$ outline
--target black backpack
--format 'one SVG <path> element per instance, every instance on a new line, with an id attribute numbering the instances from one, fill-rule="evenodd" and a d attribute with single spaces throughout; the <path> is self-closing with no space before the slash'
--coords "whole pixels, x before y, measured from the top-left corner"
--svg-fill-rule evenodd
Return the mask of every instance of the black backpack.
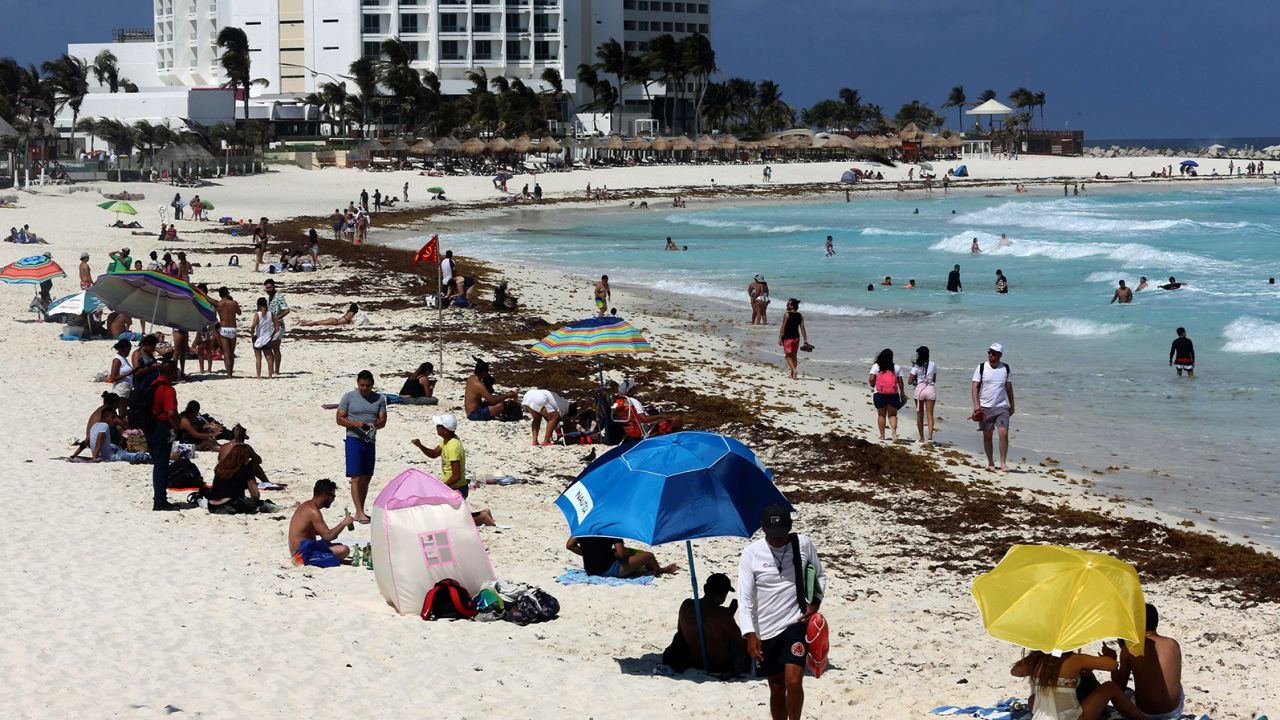
<path id="1" fill-rule="evenodd" d="M 476 616 L 478 612 L 474 601 L 467 591 L 456 581 L 452 579 L 445 579 L 438 582 L 426 593 L 421 612 L 422 620 L 443 619 L 470 619 Z"/>
<path id="2" fill-rule="evenodd" d="M 158 423 L 152 411 L 157 387 L 164 383 L 157 381 L 149 384 L 144 389 L 136 389 L 130 393 L 127 402 L 127 420 L 130 428 L 141 430 L 144 434 L 148 434 L 157 427 Z"/>
<path id="3" fill-rule="evenodd" d="M 171 490 L 194 491 L 198 493 L 204 493 L 204 482 L 199 468 L 189 459 L 183 458 L 170 462 L 168 467 L 167 488 Z"/>

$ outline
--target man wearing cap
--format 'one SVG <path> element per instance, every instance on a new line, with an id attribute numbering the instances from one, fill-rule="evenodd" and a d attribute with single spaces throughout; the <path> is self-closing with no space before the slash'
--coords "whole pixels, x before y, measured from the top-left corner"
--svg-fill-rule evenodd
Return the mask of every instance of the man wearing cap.
<path id="1" fill-rule="evenodd" d="M 285 296 L 277 291 L 275 281 L 268 278 L 264 283 L 264 288 L 268 301 L 268 311 L 277 322 L 277 326 L 271 340 L 270 350 L 276 374 L 280 373 L 281 349 L 282 338 L 286 328 L 284 320 L 291 312 Z"/>
<path id="2" fill-rule="evenodd" d="M 346 475 L 350 478 L 352 499 L 356 509 L 355 519 L 361 523 L 369 523 L 370 519 L 364 509 L 369 487 L 376 463 L 376 431 L 386 426 L 387 418 L 386 397 L 374 391 L 374 376 L 369 370 L 362 370 L 358 375 L 356 389 L 346 392 L 341 399 L 336 414 L 336 423 L 346 429 L 345 448 Z"/>
<path id="3" fill-rule="evenodd" d="M 126 247 L 117 252 L 108 253 L 113 262 L 108 269 L 108 273 L 125 272 L 130 272 L 133 268 L 133 261 L 130 255 L 130 249 Z"/>
<path id="4" fill-rule="evenodd" d="M 972 377 L 971 388 L 974 413 L 983 434 L 984 449 L 988 460 L 988 471 L 995 471 L 993 452 L 993 431 L 999 430 L 1000 471 L 1007 471 L 1008 436 L 1010 419 L 1015 410 L 1015 401 L 1009 366 L 1001 361 L 1003 350 L 1002 343 L 993 343 L 987 350 L 988 359 L 975 370 Z"/>
<path id="5" fill-rule="evenodd" d="M 439 445 L 434 448 L 428 448 L 417 438 L 411 442 L 428 457 L 441 459 L 441 469 L 440 480 L 447 486 L 459 492 L 465 501 L 469 494 L 469 486 L 465 473 L 465 450 L 456 433 L 458 425 L 456 417 L 452 414 L 433 416 L 432 422 L 440 439 Z M 496 525 L 491 510 L 486 509 L 479 511 L 472 511 L 473 520 L 480 525 Z"/>
<path id="6" fill-rule="evenodd" d="M 745 641 L 734 617 L 737 607 L 736 601 L 725 607 L 728 593 L 735 591 L 728 576 L 722 573 L 713 573 L 705 580 L 700 601 L 704 635 L 706 642 L 709 672 L 718 674 L 735 672 L 735 657 L 745 657 Z M 694 599 L 685 599 L 679 610 L 677 638 L 688 654 L 683 655 L 673 639 L 674 654 L 686 661 L 677 663 L 685 666 L 677 670 L 701 666 L 701 650 Z M 666 654 L 664 652 L 664 664 L 671 665 Z"/>
<path id="7" fill-rule="evenodd" d="M 79 275 L 80 286 L 82 290 L 86 290 L 92 285 L 93 281 L 91 269 L 88 261 L 90 256 L 86 251 L 80 254 Z"/>
<path id="8" fill-rule="evenodd" d="M 789 509 L 780 505 L 772 505 L 764 509 L 760 522 L 765 536 L 744 548 L 740 562 L 738 623 L 745 639 L 747 653 L 755 662 L 758 676 L 766 676 L 770 690 L 770 712 L 773 720 L 799 720 L 803 709 L 803 681 L 807 650 L 805 639 L 808 619 L 819 610 L 826 584 L 826 577 L 813 544 L 807 536 L 791 533 L 792 524 Z M 802 585 L 806 567 L 812 567 L 816 577 L 811 600 L 801 601 Z"/>

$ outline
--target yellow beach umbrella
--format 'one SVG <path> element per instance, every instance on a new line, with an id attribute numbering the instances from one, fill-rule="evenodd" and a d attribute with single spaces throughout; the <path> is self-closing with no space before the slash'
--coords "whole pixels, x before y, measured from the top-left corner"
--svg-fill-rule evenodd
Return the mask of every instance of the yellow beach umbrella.
<path id="1" fill-rule="evenodd" d="M 1132 565 L 1103 554 L 1056 546 L 1014 545 L 994 569 L 977 577 L 973 582 L 972 593 L 979 607 L 985 627 L 992 636 L 1034 650 L 1060 654 L 1100 640 L 1119 638 L 1129 641 L 1130 652 L 1142 654 L 1145 636 L 1145 600 L 1137 572 Z"/>

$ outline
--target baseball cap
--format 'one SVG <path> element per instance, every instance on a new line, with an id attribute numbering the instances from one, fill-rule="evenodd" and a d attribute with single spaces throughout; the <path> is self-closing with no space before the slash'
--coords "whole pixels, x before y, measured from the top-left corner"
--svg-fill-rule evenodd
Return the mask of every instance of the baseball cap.
<path id="1" fill-rule="evenodd" d="M 732 592 L 734 591 L 729 578 L 725 573 L 714 573 L 708 576 L 704 584 L 704 592 L 711 593 L 723 591 Z"/>
<path id="2" fill-rule="evenodd" d="M 90 258 L 90 254 L 86 252 L 82 252 L 80 256 L 81 261 L 82 260 L 86 260 Z"/>
<path id="3" fill-rule="evenodd" d="M 443 414 L 445 415 L 433 416 L 433 424 L 437 426 L 443 427 L 451 432 L 456 432 L 457 428 L 457 418 L 452 414 Z"/>
<path id="4" fill-rule="evenodd" d="M 1003 345 L 997 342 L 990 345 L 988 350 L 998 353 L 1003 354 Z"/>
<path id="5" fill-rule="evenodd" d="M 627 395 L 635 388 L 636 384 L 635 380 L 630 378 L 625 378 L 618 383 L 618 394 L 623 395 Z"/>
<path id="6" fill-rule="evenodd" d="M 767 537 L 781 537 L 790 534 L 792 524 L 789 509 L 777 503 L 764 508 L 761 519 L 761 527 Z"/>

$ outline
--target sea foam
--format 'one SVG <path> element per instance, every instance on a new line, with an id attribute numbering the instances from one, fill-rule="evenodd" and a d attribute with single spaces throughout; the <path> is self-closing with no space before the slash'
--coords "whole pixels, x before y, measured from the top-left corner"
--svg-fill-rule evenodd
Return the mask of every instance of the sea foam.
<path id="1" fill-rule="evenodd" d="M 1230 265 L 1198 254 L 1160 249 L 1147 244 L 1137 243 L 1061 242 L 1042 240 L 1014 239 L 1010 245 L 999 246 L 997 234 L 969 230 L 962 233 L 945 238 L 932 245 L 930 249 L 969 255 L 972 239 L 978 237 L 982 255 L 1020 257 L 1044 257 L 1055 260 L 1073 260 L 1092 257 L 1106 257 L 1132 268 L 1157 268 L 1164 271 L 1202 270 L 1206 268 L 1224 268 Z"/>
<path id="2" fill-rule="evenodd" d="M 1280 353 L 1280 323 L 1260 319 L 1248 316 L 1241 316 L 1230 323 L 1223 329 L 1223 334 L 1227 339 L 1222 351 L 1237 353 Z"/>
<path id="3" fill-rule="evenodd" d="M 1115 235 L 1136 234 L 1170 230 L 1177 228 L 1203 228 L 1229 230 L 1250 227 L 1248 222 L 1219 222 L 1197 221 L 1186 218 L 1166 219 L 1128 219 L 1112 217 L 1092 206 L 1057 201 L 1046 203 L 1009 202 L 956 216 L 951 223 L 985 227 L 1015 227 L 1047 230 L 1068 233 L 1094 233 Z"/>
<path id="4" fill-rule="evenodd" d="M 1034 321 L 1027 323 L 1028 327 L 1044 329 L 1048 329 L 1055 335 L 1084 338 L 1089 337 L 1099 337 L 1123 331 L 1133 326 L 1125 323 L 1105 323 L 1070 317 L 1061 317 Z"/>

